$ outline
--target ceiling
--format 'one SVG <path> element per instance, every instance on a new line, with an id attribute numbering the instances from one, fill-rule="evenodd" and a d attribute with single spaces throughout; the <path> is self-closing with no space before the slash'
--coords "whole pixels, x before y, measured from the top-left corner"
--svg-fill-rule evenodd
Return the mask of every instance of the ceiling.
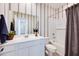
<path id="1" fill-rule="evenodd" d="M 67 5 L 67 3 L 38 3 L 40 4 L 44 5 L 42 4 L 47 4 L 47 6 L 48 6 L 55 9 L 61 8 L 63 6 Z M 37 5 L 38 5 L 38 4 L 37 3 Z"/>
<path id="2" fill-rule="evenodd" d="M 67 5 L 67 3 L 50 3 L 49 5 L 53 8 L 59 8 L 65 5 Z"/>

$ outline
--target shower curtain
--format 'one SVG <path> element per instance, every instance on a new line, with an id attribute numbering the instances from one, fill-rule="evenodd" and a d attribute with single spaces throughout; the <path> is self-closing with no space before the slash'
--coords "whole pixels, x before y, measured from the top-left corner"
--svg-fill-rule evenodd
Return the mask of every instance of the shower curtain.
<path id="1" fill-rule="evenodd" d="M 66 36 L 65 49 L 65 56 L 79 56 L 79 4 L 75 4 L 77 5 L 74 5 L 66 9 L 67 23 L 66 32 Z"/>

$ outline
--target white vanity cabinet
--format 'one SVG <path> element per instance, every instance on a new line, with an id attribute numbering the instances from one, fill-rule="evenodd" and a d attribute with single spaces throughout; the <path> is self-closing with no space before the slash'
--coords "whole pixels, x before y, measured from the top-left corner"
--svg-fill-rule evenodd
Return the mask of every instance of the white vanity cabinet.
<path id="1" fill-rule="evenodd" d="M 45 50 L 45 39 L 43 38 L 39 39 L 28 39 L 22 42 L 19 42 L 11 44 L 6 44 L 4 45 L 4 49 L 0 54 L 2 56 L 44 56 Z"/>
<path id="2" fill-rule="evenodd" d="M 41 44 L 39 45 L 33 46 L 29 48 L 29 55 L 32 56 L 44 56 L 45 51 L 44 53 L 44 51 L 45 47 Z M 40 47 L 41 47 L 41 48 L 40 49 Z"/>

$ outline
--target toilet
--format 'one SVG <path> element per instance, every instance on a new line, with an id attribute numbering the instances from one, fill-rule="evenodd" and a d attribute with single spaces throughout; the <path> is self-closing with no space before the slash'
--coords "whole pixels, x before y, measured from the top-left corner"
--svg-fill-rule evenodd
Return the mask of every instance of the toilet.
<path id="1" fill-rule="evenodd" d="M 56 48 L 54 44 L 53 43 L 55 42 L 51 42 L 50 40 L 51 44 L 50 43 L 46 44 L 46 54 L 49 56 L 54 56 L 56 53 L 57 48 Z"/>

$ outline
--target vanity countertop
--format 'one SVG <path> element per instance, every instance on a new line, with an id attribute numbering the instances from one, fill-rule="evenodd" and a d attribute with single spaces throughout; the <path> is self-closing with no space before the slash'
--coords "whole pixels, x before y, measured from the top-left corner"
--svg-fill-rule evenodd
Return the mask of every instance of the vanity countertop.
<path id="1" fill-rule="evenodd" d="M 39 36 L 35 37 L 32 33 L 32 35 L 28 35 L 28 38 L 27 35 L 15 35 L 13 39 L 14 40 L 7 40 L 6 43 L 2 44 L 2 45 L 6 46 L 4 45 L 9 45 L 22 42 L 24 42 L 28 41 L 26 42 L 34 40 L 44 39 L 46 37 Z"/>

